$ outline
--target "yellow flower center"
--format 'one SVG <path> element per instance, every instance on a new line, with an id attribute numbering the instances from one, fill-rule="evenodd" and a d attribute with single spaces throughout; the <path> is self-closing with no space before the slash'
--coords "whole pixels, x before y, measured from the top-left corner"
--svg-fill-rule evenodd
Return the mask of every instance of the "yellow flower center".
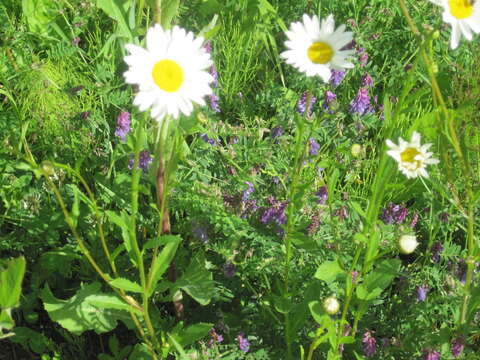
<path id="1" fill-rule="evenodd" d="M 328 44 L 323 42 L 315 42 L 310 45 L 307 51 L 308 58 L 315 64 L 325 64 L 329 62 L 332 58 L 334 54 L 332 47 Z"/>
<path id="2" fill-rule="evenodd" d="M 154 66 L 152 70 L 152 76 L 155 83 L 159 88 L 167 92 L 175 92 L 179 89 L 182 84 L 184 80 L 184 73 L 182 68 L 174 60 L 164 59 L 157 62 Z"/>
<path id="3" fill-rule="evenodd" d="M 458 19 L 462 19 L 469 18 L 473 13 L 473 5 L 471 1 L 469 0 L 449 0 L 448 3 L 450 9 L 450 13 L 456 18 Z"/>
<path id="4" fill-rule="evenodd" d="M 404 162 L 411 163 L 415 163 L 417 169 L 421 166 L 421 161 L 417 160 L 415 160 L 415 157 L 421 153 L 415 148 L 409 147 L 404 150 L 400 155 L 401 161 Z"/>

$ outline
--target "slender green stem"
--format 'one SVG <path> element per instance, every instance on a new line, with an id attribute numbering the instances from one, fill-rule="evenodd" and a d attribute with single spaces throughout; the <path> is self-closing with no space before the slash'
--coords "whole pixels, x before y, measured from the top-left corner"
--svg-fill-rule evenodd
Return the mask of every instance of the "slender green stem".
<path id="1" fill-rule="evenodd" d="M 162 4 L 162 0 L 156 0 L 155 3 L 155 22 L 161 25 L 161 16 Z"/>

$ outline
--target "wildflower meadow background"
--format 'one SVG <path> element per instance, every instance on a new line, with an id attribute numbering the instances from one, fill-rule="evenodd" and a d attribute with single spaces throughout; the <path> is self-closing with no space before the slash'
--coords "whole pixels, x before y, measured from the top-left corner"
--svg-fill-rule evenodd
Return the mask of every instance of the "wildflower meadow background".
<path id="1" fill-rule="evenodd" d="M 213 359 L 285 360 L 340 359 L 480 359 L 480 71 L 480 1 L 461 0 L 1 0 L 0 13 L 0 359 L 82 360 Z"/>

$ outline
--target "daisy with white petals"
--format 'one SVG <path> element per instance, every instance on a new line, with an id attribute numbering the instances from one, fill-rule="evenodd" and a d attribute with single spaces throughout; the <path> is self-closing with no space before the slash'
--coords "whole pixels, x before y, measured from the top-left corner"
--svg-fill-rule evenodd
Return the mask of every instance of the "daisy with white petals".
<path id="1" fill-rule="evenodd" d="M 349 62 L 349 57 L 355 52 L 352 50 L 342 50 L 342 48 L 353 40 L 352 32 L 345 32 L 345 25 L 340 25 L 335 31 L 335 24 L 332 14 L 320 22 L 317 16 L 310 17 L 304 13 L 303 18 L 303 23 L 299 22 L 292 23 L 290 29 L 286 33 L 288 40 L 284 43 L 288 49 L 281 54 L 287 63 L 295 67 L 308 76 L 320 75 L 324 82 L 328 82 L 331 76 L 331 69 L 341 70 L 347 68 L 353 68 L 353 64 Z"/>
<path id="2" fill-rule="evenodd" d="M 468 0 L 429 0 L 436 5 L 442 6 L 444 10 L 443 15 L 443 20 L 451 25 L 452 29 L 451 38 L 451 48 L 453 49 L 457 48 L 460 40 L 461 34 L 468 40 L 472 40 L 472 31 L 475 33 L 480 33 L 480 1 Z"/>
<path id="3" fill-rule="evenodd" d="M 415 178 L 419 176 L 428 178 L 428 174 L 425 167 L 430 164 L 438 164 L 440 160 L 432 158 L 431 159 L 432 153 L 426 151 L 433 145 L 431 144 L 420 145 L 421 138 L 420 134 L 414 131 L 410 142 L 405 141 L 400 136 L 398 145 L 394 144 L 391 140 L 386 140 L 387 146 L 391 149 L 386 153 L 398 162 L 399 170 L 408 178 Z"/>
<path id="4" fill-rule="evenodd" d="M 167 114 L 177 119 L 181 113 L 189 116 L 193 109 L 193 103 L 205 105 L 204 96 L 212 93 L 209 83 L 214 80 L 207 70 L 211 65 L 210 55 L 203 48 L 203 37 L 194 38 L 194 34 L 176 26 L 169 30 L 165 30 L 158 24 L 148 30 L 146 37 L 146 49 L 133 44 L 127 44 L 126 48 L 130 54 L 123 59 L 130 66 L 124 74 L 126 83 L 138 85 L 138 92 L 133 102 L 143 112 L 151 107 L 151 116 L 160 122 Z"/>

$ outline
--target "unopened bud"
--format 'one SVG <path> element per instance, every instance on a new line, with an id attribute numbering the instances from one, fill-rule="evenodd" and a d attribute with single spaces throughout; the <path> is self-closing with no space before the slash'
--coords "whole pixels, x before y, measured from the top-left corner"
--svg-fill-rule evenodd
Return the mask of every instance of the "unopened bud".
<path id="1" fill-rule="evenodd" d="M 332 296 L 327 298 L 326 298 L 323 303 L 323 307 L 326 312 L 330 315 L 334 315 L 339 311 L 340 307 L 340 305 L 336 297 Z"/>
<path id="2" fill-rule="evenodd" d="M 436 74 L 437 72 L 438 74 L 438 65 L 436 63 L 432 63 L 432 72 Z"/>
<path id="3" fill-rule="evenodd" d="M 351 152 L 352 156 L 356 157 L 360 157 L 362 155 L 363 151 L 363 147 L 359 144 L 353 144 L 351 148 Z"/>
<path id="4" fill-rule="evenodd" d="M 419 244 L 416 239 L 416 236 L 412 235 L 402 235 L 399 240 L 398 244 L 399 248 L 399 251 L 403 254 L 409 254 L 413 253 L 416 248 Z"/>
<path id="5" fill-rule="evenodd" d="M 55 173 L 55 169 L 53 164 L 49 161 L 43 161 L 41 165 L 43 171 L 46 176 L 53 176 Z"/>
<path id="6" fill-rule="evenodd" d="M 440 36 L 440 32 L 437 30 L 433 32 L 432 37 L 434 39 L 438 39 Z"/>

